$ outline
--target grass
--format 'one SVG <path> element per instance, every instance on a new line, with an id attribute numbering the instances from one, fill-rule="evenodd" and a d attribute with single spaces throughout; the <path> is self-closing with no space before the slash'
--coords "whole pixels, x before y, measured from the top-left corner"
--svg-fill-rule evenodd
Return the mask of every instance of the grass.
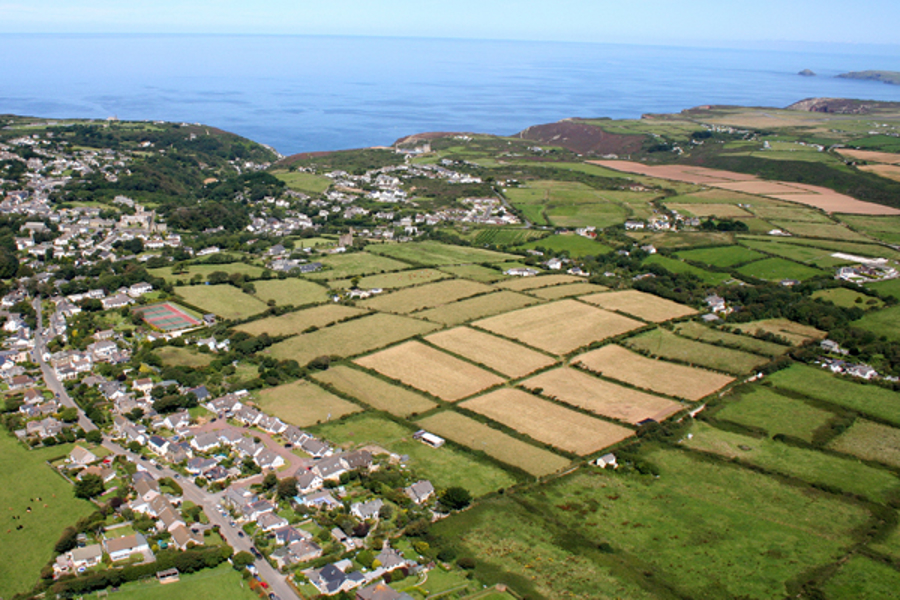
<path id="1" fill-rule="evenodd" d="M 894 216 L 882 216 L 840 215 L 839 219 L 849 225 L 854 229 L 883 242 L 893 244 L 900 244 L 900 217 Z"/>
<path id="2" fill-rule="evenodd" d="M 258 395 L 260 408 L 269 414 L 277 417 L 288 423 L 304 427 L 340 418 L 346 415 L 361 411 L 361 407 L 345 400 L 308 381 L 300 380 L 294 382 L 261 391 Z"/>
<path id="3" fill-rule="evenodd" d="M 759 439 L 719 429 L 699 421 L 692 428 L 692 438 L 683 442 L 686 446 L 764 468 L 768 470 L 798 478 L 811 484 L 820 484 L 882 503 L 896 493 L 900 484 L 894 474 L 886 470 L 866 465 L 854 459 L 835 456 L 814 450 L 796 447 L 766 438 Z"/>
<path id="4" fill-rule="evenodd" d="M 785 221 L 774 223 L 779 227 L 790 232 L 796 236 L 816 238 L 822 238 L 830 240 L 851 241 L 869 241 L 866 237 L 844 226 L 832 223 L 813 223 L 794 221 Z"/>
<path id="5" fill-rule="evenodd" d="M 155 354 L 159 357 L 162 362 L 168 365 L 175 366 L 183 366 L 197 369 L 201 369 L 207 366 L 213 360 L 213 356 L 207 354 L 203 354 L 194 349 L 171 346 L 166 346 L 156 350 Z"/>
<path id="6" fill-rule="evenodd" d="M 509 188 L 505 193 L 515 207 L 524 211 L 530 219 L 540 224 L 546 223 L 548 219 L 551 224 L 563 227 L 576 227 L 593 226 L 599 229 L 622 223 L 629 217 L 630 210 L 617 201 L 616 193 L 594 189 L 584 184 L 576 182 L 546 181 L 530 181 L 526 188 Z M 640 195 L 648 201 L 657 195 L 649 193 Z"/>
<path id="7" fill-rule="evenodd" d="M 317 280 L 324 280 L 343 279 L 353 277 L 409 269 L 409 264 L 366 252 L 350 252 L 331 255 L 320 259 L 325 269 L 317 272 L 306 274 L 305 277 Z"/>
<path id="8" fill-rule="evenodd" d="M 186 302 L 225 319 L 244 319 L 260 313 L 267 309 L 266 304 L 255 298 L 228 284 L 220 285 L 205 285 L 182 287 L 178 289 L 178 293 Z"/>
<path id="9" fill-rule="evenodd" d="M 692 274 L 705 283 L 712 285 L 719 285 L 731 279 L 731 275 L 727 273 L 719 273 L 708 271 L 680 260 L 657 254 L 654 254 L 647 258 L 643 263 L 658 265 L 673 273 L 684 274 Z"/>
<path id="10" fill-rule="evenodd" d="M 684 260 L 705 264 L 712 266 L 726 268 L 764 258 L 764 255 L 760 253 L 742 246 L 734 245 L 711 248 L 688 250 L 677 253 L 678 257 Z"/>
<path id="11" fill-rule="evenodd" d="M 196 275 L 200 275 L 205 282 L 210 273 L 219 271 L 231 274 L 242 274 L 254 278 L 260 277 L 265 270 L 261 267 L 242 263 L 229 263 L 227 264 L 194 264 L 183 266 L 184 273 L 173 274 L 174 267 L 162 267 L 147 270 L 152 276 L 164 278 L 167 282 L 186 282 L 192 279 Z"/>
<path id="12" fill-rule="evenodd" d="M 258 281 L 253 283 L 256 289 L 255 296 L 267 303 L 271 301 L 280 306 L 290 305 L 299 306 L 327 301 L 328 297 L 326 288 L 315 283 L 301 279 L 289 278 Z"/>
<path id="13" fill-rule="evenodd" d="M 360 306 L 379 311 L 408 314 L 419 310 L 450 304 L 462 299 L 492 291 L 494 289 L 486 284 L 467 280 L 453 279 L 407 288 L 388 294 L 381 294 L 360 302 Z"/>
<path id="14" fill-rule="evenodd" d="M 314 373 L 313 378 L 319 382 L 331 385 L 340 392 L 348 395 L 376 409 L 385 411 L 397 416 L 406 417 L 427 411 L 435 407 L 435 403 L 421 395 L 401 387 L 389 383 L 379 378 L 362 371 L 340 364 L 325 371 Z"/>
<path id="15" fill-rule="evenodd" d="M 768 388 L 756 386 L 749 391 L 730 398 L 721 410 L 716 413 L 716 418 L 763 429 L 770 437 L 779 434 L 787 435 L 811 442 L 817 429 L 826 425 L 835 415 L 831 412 L 811 406 L 803 401 L 780 394 Z"/>
<path id="16" fill-rule="evenodd" d="M 5 429 L 0 429 L 0 506 L 7 531 L 0 530 L 0 597 L 8 598 L 27 591 L 38 581 L 41 568 L 54 556 L 53 547 L 66 526 L 73 525 L 78 519 L 91 513 L 94 508 L 91 503 L 74 498 L 73 487 L 50 468 L 44 461 L 69 454 L 74 445 L 65 445 L 27 451 Z"/>
<path id="17" fill-rule="evenodd" d="M 787 346 L 757 339 L 747 336 L 722 331 L 708 327 L 696 321 L 680 322 L 675 325 L 675 331 L 682 336 L 705 342 L 744 350 L 765 356 L 776 357 L 784 354 L 791 348 Z"/>
<path id="18" fill-rule="evenodd" d="M 256 336 L 266 332 L 271 336 L 294 335 L 302 333 L 310 328 L 320 328 L 345 319 L 363 314 L 367 311 L 355 307 L 343 305 L 329 304 L 288 313 L 275 317 L 271 317 L 239 325 L 236 329 Z"/>
<path id="19" fill-rule="evenodd" d="M 564 274 L 549 274 L 545 273 L 534 277 L 522 277 L 516 278 L 497 284 L 497 287 L 517 291 L 525 291 L 533 289 L 559 285 L 562 284 L 582 282 L 583 279 L 575 276 Z"/>
<path id="20" fill-rule="evenodd" d="M 227 563 L 213 569 L 209 569 L 186 575 L 182 574 L 178 582 L 162 585 L 154 578 L 122 585 L 114 596 L 119 600 L 194 600 L 198 598 L 227 598 L 237 600 L 258 600 L 258 596 L 243 581 L 240 574 Z M 87 598 L 99 598 L 99 596 L 93 594 L 83 596 Z"/>
<path id="21" fill-rule="evenodd" d="M 439 269 L 448 274 L 471 280 L 490 283 L 507 278 L 502 272 L 497 270 L 480 265 L 469 265 L 445 266 Z"/>
<path id="22" fill-rule="evenodd" d="M 867 314 L 861 319 L 853 322 L 852 325 L 870 331 L 875 334 L 893 340 L 900 340 L 900 305 L 896 305 L 885 309 Z"/>
<path id="23" fill-rule="evenodd" d="M 658 328 L 625 340 L 624 344 L 631 348 L 664 358 L 738 375 L 752 372 L 765 363 L 770 362 L 768 358 L 738 350 L 708 344 L 682 337 L 662 328 Z"/>
<path id="24" fill-rule="evenodd" d="M 330 186 L 332 182 L 329 178 L 304 172 L 293 172 L 273 171 L 272 174 L 285 183 L 290 189 L 314 195 L 318 195 L 324 193 Z"/>
<path id="25" fill-rule="evenodd" d="M 774 335 L 782 338 L 792 345 L 800 345 L 811 341 L 824 339 L 828 334 L 813 327 L 793 322 L 787 319 L 778 318 L 747 322 L 734 325 L 734 329 L 753 335 L 757 335 L 761 332 Z"/>
<path id="26" fill-rule="evenodd" d="M 786 279 L 792 279 L 801 281 L 826 274 L 824 271 L 781 258 L 773 257 L 753 262 L 738 268 L 738 272 L 747 276 L 770 281 L 780 281 Z"/>
<path id="27" fill-rule="evenodd" d="M 815 299 L 822 299 L 844 308 L 861 308 L 865 310 L 878 309 L 884 307 L 884 302 L 877 298 L 872 297 L 857 291 L 845 288 L 834 288 L 815 292 L 811 295 Z"/>
<path id="28" fill-rule="evenodd" d="M 376 254 L 426 266 L 437 266 L 479 263 L 498 263 L 517 258 L 513 255 L 483 249 L 449 245 L 431 241 L 397 244 L 386 244 L 369 246 L 369 251 Z"/>
<path id="29" fill-rule="evenodd" d="M 475 497 L 512 485 L 516 480 L 512 475 L 499 467 L 477 459 L 465 452 L 446 445 L 439 448 L 433 448 L 413 439 L 412 434 L 417 430 L 376 415 L 364 414 L 340 422 L 323 425 L 311 428 L 311 432 L 334 443 L 350 447 L 375 444 L 397 454 L 410 456 L 409 464 L 419 476 L 429 479 L 439 489 L 455 486 L 466 487 Z"/>
<path id="30" fill-rule="evenodd" d="M 448 278 L 448 274 L 434 269 L 425 268 L 368 276 L 360 278 L 358 286 L 363 289 L 379 288 L 386 289 L 395 289 L 428 283 Z M 332 288 L 352 288 L 352 280 L 338 280 L 329 282 Z"/>
<path id="31" fill-rule="evenodd" d="M 869 460 L 876 461 L 900 469 L 900 430 L 866 420 L 858 420 L 845 432 L 829 444 L 830 448 Z"/>
<path id="32" fill-rule="evenodd" d="M 900 299 L 900 279 L 894 279 L 870 284 L 866 284 L 867 288 L 875 291 L 886 296 L 892 296 L 895 298 Z"/>
<path id="33" fill-rule="evenodd" d="M 518 249 L 530 249 L 541 248 L 553 254 L 566 252 L 571 258 L 580 258 L 586 256 L 597 256 L 611 252 L 612 248 L 594 240 L 579 235 L 571 234 L 566 235 L 554 235 L 538 240 L 531 241 L 516 248 Z"/>
<path id="34" fill-rule="evenodd" d="M 416 313 L 416 317 L 447 325 L 454 325 L 529 306 L 540 302 L 540 300 L 515 292 L 503 290 L 498 292 L 479 296 L 455 302 Z"/>
<path id="35" fill-rule="evenodd" d="M 872 385 L 866 385 L 838 378 L 827 371 L 810 366 L 798 364 L 772 374 L 769 379 L 775 387 L 841 406 L 883 419 L 900 426 L 900 394 Z"/>
<path id="36" fill-rule="evenodd" d="M 596 293 L 609 290 L 604 286 L 583 282 L 577 282 L 575 283 L 565 284 L 528 291 L 529 295 L 535 296 L 544 300 L 553 300 Z"/>
<path id="37" fill-rule="evenodd" d="M 900 572 L 888 565 L 863 556 L 853 556 L 849 561 L 842 565 L 839 571 L 822 587 L 830 600 L 855 600 L 863 598 L 867 600 L 891 600 L 897 597 L 897 591 L 900 587 Z"/>

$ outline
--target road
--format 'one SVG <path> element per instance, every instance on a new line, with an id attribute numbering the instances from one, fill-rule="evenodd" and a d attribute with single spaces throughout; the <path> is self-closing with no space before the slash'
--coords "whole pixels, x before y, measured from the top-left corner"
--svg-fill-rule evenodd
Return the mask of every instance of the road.
<path id="1" fill-rule="evenodd" d="M 89 419 L 78 405 L 71 399 L 62 383 L 58 379 L 52 366 L 43 359 L 46 351 L 46 345 L 43 337 L 42 314 L 42 307 L 40 297 L 34 300 L 33 306 L 37 314 L 37 324 L 34 337 L 35 343 L 33 352 L 35 360 L 40 366 L 46 386 L 54 393 L 63 406 L 75 408 L 78 412 L 78 424 L 85 432 L 97 429 L 96 425 Z"/>

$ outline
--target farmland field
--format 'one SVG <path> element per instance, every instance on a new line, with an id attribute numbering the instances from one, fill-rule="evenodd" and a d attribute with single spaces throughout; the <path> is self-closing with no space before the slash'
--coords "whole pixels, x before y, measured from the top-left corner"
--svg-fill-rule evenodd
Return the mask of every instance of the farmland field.
<path id="1" fill-rule="evenodd" d="M 900 244 L 900 217 L 894 216 L 884 216 L 840 215 L 840 219 L 848 224 L 855 229 L 876 239 L 892 244 Z"/>
<path id="2" fill-rule="evenodd" d="M 298 306 L 316 303 L 322 303 L 328 300 L 327 289 L 321 285 L 303 279 L 289 278 L 287 279 L 257 280 L 254 284 L 256 290 L 255 295 L 264 302 L 274 301 L 276 305 L 281 306 L 289 305 Z"/>
<path id="3" fill-rule="evenodd" d="M 517 256 L 483 249 L 448 245 L 432 241 L 425 241 L 400 244 L 369 245 L 369 251 L 379 255 L 428 266 L 456 265 L 460 264 L 502 262 L 518 258 Z"/>
<path id="4" fill-rule="evenodd" d="M 734 204 L 698 203 L 691 203 L 683 204 L 666 202 L 666 207 L 688 216 L 693 216 L 701 218 L 714 217 L 721 219 L 744 218 L 752 216 L 749 212 Z"/>
<path id="5" fill-rule="evenodd" d="M 594 294 L 582 297 L 581 300 L 601 307 L 607 310 L 620 311 L 647 321 L 659 322 L 691 315 L 697 313 L 696 309 L 661 297 L 634 290 L 626 290 Z"/>
<path id="6" fill-rule="evenodd" d="M 378 295 L 362 301 L 360 305 L 370 309 L 388 312 L 407 313 L 451 303 L 464 298 L 493 291 L 491 286 L 481 283 L 460 279 L 452 279 L 404 289 L 388 294 Z"/>
<path id="7" fill-rule="evenodd" d="M 175 366 L 183 366 L 197 369 L 205 367 L 213 360 L 214 356 L 209 354 L 203 354 L 194 349 L 171 346 L 165 346 L 156 350 L 155 353 L 164 364 Z"/>
<path id="8" fill-rule="evenodd" d="M 541 302 L 534 298 L 520 293 L 504 290 L 489 294 L 486 294 L 418 312 L 415 317 L 447 325 L 454 325 L 529 306 Z"/>
<path id="9" fill-rule="evenodd" d="M 521 291 L 529 290 L 562 284 L 581 282 L 584 280 L 576 276 L 564 274 L 547 274 L 531 277 L 524 277 L 512 279 L 496 285 L 498 287 L 510 290 Z"/>
<path id="10" fill-rule="evenodd" d="M 867 241 L 866 237 L 846 227 L 832 223 L 811 223 L 795 221 L 784 221 L 775 223 L 775 224 L 797 236 L 819 238 L 825 238 L 831 240 L 854 241 Z"/>
<path id="11" fill-rule="evenodd" d="M 520 390 L 505 388 L 463 402 L 460 407 L 476 412 L 541 442 L 578 455 L 587 455 L 614 444 L 632 435 L 632 430 L 568 409 Z"/>
<path id="12" fill-rule="evenodd" d="M 532 378 L 525 380 L 522 385 L 532 390 L 540 390 L 543 395 L 596 414 L 634 424 L 649 418 L 660 422 L 683 409 L 684 405 L 676 402 L 609 382 L 573 368 L 560 368 L 544 372 Z"/>
<path id="13" fill-rule="evenodd" d="M 347 448 L 375 444 L 397 454 L 410 456 L 408 463 L 418 477 L 429 479 L 438 490 L 453 486 L 461 486 L 470 491 L 473 496 L 479 496 L 511 485 L 517 481 L 510 473 L 494 464 L 473 457 L 470 453 L 445 445 L 439 448 L 433 448 L 412 438 L 415 429 L 406 427 L 383 417 L 366 413 L 349 418 L 341 423 L 331 423 L 310 428 L 311 433 Z"/>
<path id="14" fill-rule="evenodd" d="M 810 326 L 799 324 L 786 319 L 778 318 L 735 324 L 733 327 L 747 334 L 756 335 L 761 332 L 777 336 L 796 346 L 812 341 L 823 340 L 828 334 Z"/>
<path id="15" fill-rule="evenodd" d="M 760 259 L 765 258 L 765 255 L 741 246 L 728 246 L 681 251 L 676 255 L 682 259 L 718 267 L 722 267 L 726 268 Z"/>
<path id="16" fill-rule="evenodd" d="M 500 461 L 521 469 L 537 477 L 543 476 L 560 470 L 568 465 L 570 461 L 545 449 L 536 447 L 461 414 L 447 410 L 422 419 L 417 422 L 422 428 L 477 451 L 481 451 Z"/>
<path id="17" fill-rule="evenodd" d="M 475 326 L 502 335 L 555 354 L 565 354 L 590 343 L 618 335 L 643 326 L 640 322 L 572 300 L 563 300 L 553 303 L 518 310 L 475 322 Z"/>
<path id="18" fill-rule="evenodd" d="M 501 280 L 508 277 L 500 271 L 480 265 L 472 264 L 471 265 L 443 266 L 439 270 L 448 274 L 467 279 L 489 283 Z"/>
<path id="19" fill-rule="evenodd" d="M 587 294 L 596 293 L 609 290 L 604 286 L 584 282 L 576 283 L 565 284 L 532 290 L 527 291 L 529 294 L 546 300 L 553 300 Z"/>
<path id="20" fill-rule="evenodd" d="M 290 424 L 305 427 L 361 411 L 361 407 L 345 400 L 323 389 L 317 385 L 304 380 L 300 380 L 287 384 L 262 390 L 258 394 L 260 408 L 268 414 L 275 416 Z"/>
<path id="21" fill-rule="evenodd" d="M 857 555 L 852 557 L 842 565 L 836 574 L 822 586 L 829 599 L 834 600 L 894 600 L 897 596 L 897 591 L 900 587 L 900 573 L 889 565 L 871 559 L 864 556 Z"/>
<path id="22" fill-rule="evenodd" d="M 379 378 L 362 371 L 343 365 L 339 365 L 324 371 L 315 373 L 311 376 L 317 381 L 331 386 L 340 392 L 353 397 L 362 402 L 378 410 L 382 410 L 400 417 L 406 417 L 412 414 L 422 413 L 435 407 L 435 403 L 421 395 L 401 387 L 389 383 Z"/>
<path id="23" fill-rule="evenodd" d="M 832 257 L 834 250 L 829 250 L 807 245 L 801 245 L 777 241 L 741 240 L 741 243 L 749 248 L 761 251 L 788 259 L 805 263 L 826 269 L 849 264 L 849 261 Z"/>
<path id="24" fill-rule="evenodd" d="M 273 174 L 291 189 L 311 194 L 322 194 L 331 186 L 332 180 L 326 177 L 309 173 L 296 171 L 290 172 L 278 171 L 274 171 Z"/>
<path id="25" fill-rule="evenodd" d="M 548 366 L 554 363 L 556 359 L 502 338 L 466 327 L 460 327 L 428 335 L 425 340 L 446 350 L 488 367 L 511 378 L 522 377 L 534 371 Z"/>
<path id="26" fill-rule="evenodd" d="M 589 238 L 573 234 L 567 235 L 552 235 L 538 240 L 534 240 L 520 246 L 516 249 L 529 249 L 542 248 L 554 253 L 565 252 L 572 258 L 588 256 L 597 256 L 611 252 L 613 248 Z"/>
<path id="27" fill-rule="evenodd" d="M 778 434 L 783 434 L 811 442 L 815 431 L 829 422 L 835 416 L 831 412 L 814 407 L 800 400 L 782 395 L 766 387 L 755 387 L 750 391 L 744 392 L 737 396 L 730 397 L 724 407 L 716 413 L 716 418 L 731 421 L 748 426 L 762 428 L 771 437 Z"/>
<path id="28" fill-rule="evenodd" d="M 525 212 L 526 216 L 541 225 L 547 221 L 540 216 L 543 212 L 553 225 L 565 227 L 577 227 L 592 226 L 602 228 L 624 222 L 628 215 L 628 211 L 617 203 L 604 197 L 606 191 L 594 189 L 584 184 L 576 182 L 544 181 L 530 181 L 527 188 L 509 188 L 505 192 L 511 203 L 517 208 Z M 647 194 L 648 200 L 656 195 Z"/>
<path id="29" fill-rule="evenodd" d="M 169 282 L 185 282 L 190 281 L 195 275 L 201 275 L 203 282 L 207 279 L 210 273 L 217 272 L 224 272 L 229 274 L 242 274 L 255 278 L 261 276 L 265 270 L 261 267 L 238 262 L 234 263 L 218 264 L 192 264 L 183 266 L 182 271 L 177 274 L 173 274 L 174 267 L 161 267 L 147 270 L 152 276 L 164 278 Z"/>
<path id="30" fill-rule="evenodd" d="M 436 281 L 447 278 L 449 275 L 435 269 L 426 268 L 424 269 L 416 269 L 376 275 L 372 275 L 360 278 L 359 287 L 363 289 L 379 288 L 386 289 L 397 289 Z M 351 279 L 330 281 L 329 285 L 333 288 L 352 288 Z"/>
<path id="31" fill-rule="evenodd" d="M 448 401 L 456 401 L 503 382 L 502 378 L 476 366 L 416 341 L 412 341 L 357 359 L 356 364 L 379 372 L 389 377 Z"/>
<path id="32" fill-rule="evenodd" d="M 675 324 L 675 331 L 680 335 L 701 341 L 740 349 L 770 357 L 776 357 L 785 354 L 791 347 L 757 339 L 749 336 L 726 332 L 711 328 L 694 321 L 688 321 Z"/>
<path id="33" fill-rule="evenodd" d="M 245 319 L 267 310 L 266 304 L 256 298 L 246 294 L 239 289 L 227 284 L 221 285 L 204 285 L 179 287 L 176 292 L 188 303 L 199 307 L 224 319 Z"/>
<path id="34" fill-rule="evenodd" d="M 326 268 L 325 270 L 309 273 L 303 276 L 311 279 L 322 280 L 344 279 L 359 275 L 360 276 L 409 269 L 409 264 L 367 252 L 354 252 L 329 255 L 319 260 Z"/>
<path id="35" fill-rule="evenodd" d="M 866 310 L 877 309 L 883 307 L 884 303 L 882 300 L 862 293 L 857 291 L 844 288 L 832 288 L 830 289 L 817 291 L 812 294 L 813 299 L 819 299 L 826 300 L 838 306 L 849 308 L 857 307 Z"/>
<path id="36" fill-rule="evenodd" d="M 897 490 L 900 483 L 891 472 L 863 464 L 854 459 L 839 457 L 810 449 L 796 447 L 766 438 L 760 439 L 715 428 L 705 423 L 697 422 L 692 428 L 692 438 L 683 442 L 687 447 L 712 453 L 728 458 L 759 466 L 769 470 L 799 478 L 810 483 L 820 483 L 883 503 Z"/>
<path id="37" fill-rule="evenodd" d="M 256 336 L 266 333 L 271 336 L 294 335 L 299 334 L 311 327 L 320 328 L 333 323 L 366 313 L 363 309 L 342 305 L 329 304 L 321 306 L 314 307 L 239 325 L 236 329 L 247 333 Z"/>
<path id="38" fill-rule="evenodd" d="M 900 469 L 900 430 L 866 420 L 857 420 L 850 428 L 829 444 L 830 448 L 868 460 L 876 461 Z"/>
<path id="39" fill-rule="evenodd" d="M 852 325 L 872 332 L 879 336 L 885 336 L 892 340 L 900 340 L 900 305 L 896 305 L 888 308 L 867 314 L 861 319 L 853 322 Z"/>
<path id="40" fill-rule="evenodd" d="M 754 205 L 751 209 L 753 213 L 763 219 L 774 221 L 795 221 L 815 223 L 820 223 L 833 225 L 834 223 L 827 215 L 815 209 L 802 207 L 795 205 Z"/>
<path id="41" fill-rule="evenodd" d="M 604 376 L 646 389 L 676 397 L 696 401 L 728 385 L 735 378 L 710 371 L 648 358 L 617 345 L 611 344 L 575 357 L 572 363 L 579 363 L 591 370 Z"/>
<path id="42" fill-rule="evenodd" d="M 737 375 L 751 372 L 770 360 L 758 355 L 708 344 L 682 337 L 662 328 L 658 328 L 624 340 L 623 344 L 633 349 L 643 351 L 662 358 L 675 360 Z"/>
<path id="43" fill-rule="evenodd" d="M 281 360 L 292 359 L 304 366 L 317 356 L 330 355 L 349 357 L 380 348 L 414 336 L 428 333 L 438 328 L 437 326 L 420 320 L 385 314 L 375 314 L 296 336 L 272 346 L 268 353 Z"/>
<path id="44" fill-rule="evenodd" d="M 875 291 L 886 296 L 892 296 L 900 300 L 900 279 L 893 279 L 885 281 L 869 284 L 865 284 L 867 288 Z"/>
<path id="45" fill-rule="evenodd" d="M 834 404 L 887 420 L 892 423 L 900 425 L 900 394 L 872 385 L 866 385 L 841 379 L 822 369 L 800 364 L 796 364 L 773 374 L 768 378 L 776 387 Z"/>
<path id="46" fill-rule="evenodd" d="M 785 279 L 793 279 L 801 281 L 825 274 L 824 271 L 781 258 L 769 258 L 753 262 L 738 268 L 738 272 L 747 276 L 770 281 L 779 281 Z"/>
<path id="47" fill-rule="evenodd" d="M 658 254 L 654 254 L 647 258 L 643 263 L 658 265 L 673 273 L 688 274 L 694 275 L 706 283 L 712 285 L 718 285 L 733 278 L 729 273 L 719 273 L 705 270 L 696 266 L 674 258 Z"/>

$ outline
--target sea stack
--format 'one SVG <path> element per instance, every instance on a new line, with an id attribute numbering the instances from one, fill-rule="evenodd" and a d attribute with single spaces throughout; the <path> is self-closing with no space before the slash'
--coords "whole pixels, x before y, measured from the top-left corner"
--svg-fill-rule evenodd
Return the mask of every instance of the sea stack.
<path id="1" fill-rule="evenodd" d="M 816 76 L 816 73 L 809 69 L 804 69 L 798 73 L 800 76 L 807 77 L 812 77 Z"/>

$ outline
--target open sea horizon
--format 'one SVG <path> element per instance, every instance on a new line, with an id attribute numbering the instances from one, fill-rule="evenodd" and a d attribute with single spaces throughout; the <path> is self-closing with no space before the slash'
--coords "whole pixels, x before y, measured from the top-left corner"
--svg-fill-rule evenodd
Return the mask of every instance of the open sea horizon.
<path id="1" fill-rule="evenodd" d="M 840 73 L 873 69 L 900 70 L 898 47 L 857 47 L 803 44 L 784 49 L 762 48 L 747 49 L 616 44 L 322 36 L 51 34 L 0 34 L 0 52 L 8 58 L 0 64 L 0 113 L 52 118 L 81 118 L 197 122 L 227 130 L 268 145 L 283 154 L 389 145 L 402 136 L 429 131 L 452 131 L 511 135 L 529 126 L 571 118 L 637 118 L 646 113 L 669 113 L 704 104 L 782 107 L 809 97 L 841 97 L 900 102 L 900 86 L 835 78 Z M 809 68 L 818 76 L 802 78 L 797 72 Z"/>

